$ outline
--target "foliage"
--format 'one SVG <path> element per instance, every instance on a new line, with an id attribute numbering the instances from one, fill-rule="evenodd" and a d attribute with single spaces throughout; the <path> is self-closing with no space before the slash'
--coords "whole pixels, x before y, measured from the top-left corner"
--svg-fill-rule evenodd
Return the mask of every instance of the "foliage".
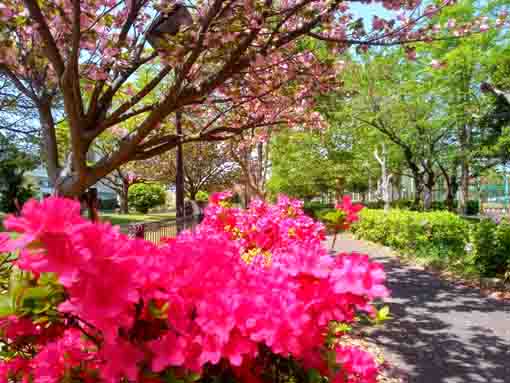
<path id="1" fill-rule="evenodd" d="M 478 200 L 468 200 L 466 204 L 466 214 L 469 215 L 478 215 L 480 209 Z"/>
<path id="2" fill-rule="evenodd" d="M 474 262 L 477 268 L 483 275 L 492 276 L 503 275 L 506 271 L 510 269 L 510 222 L 505 219 L 498 224 L 489 219 L 485 219 L 473 226 L 472 239 Z"/>
<path id="3" fill-rule="evenodd" d="M 322 117 L 314 112 L 315 97 L 341 85 L 336 75 L 342 68 L 337 62 L 338 54 L 351 46 L 392 45 L 404 40 L 429 40 L 433 37 L 451 35 L 455 29 L 444 26 L 439 30 L 427 27 L 429 21 L 449 4 L 435 5 L 432 1 L 417 10 L 408 0 L 380 1 L 383 8 L 402 11 L 402 16 L 389 21 L 375 17 L 373 25 L 351 22 L 367 5 L 352 8 L 353 15 L 340 17 L 349 10 L 350 1 L 331 3 L 325 0 L 295 3 L 255 1 L 248 3 L 237 0 L 227 4 L 202 2 L 190 4 L 161 4 L 156 1 L 134 0 L 114 4 L 109 0 L 86 0 L 73 3 L 58 4 L 53 1 L 19 0 L 3 0 L 0 15 L 0 37 L 2 52 L 0 59 L 0 75 L 7 80 L 14 100 L 26 99 L 39 116 L 39 127 L 27 129 L 41 136 L 51 180 L 66 194 L 79 194 L 119 167 L 133 160 L 147 159 L 173 149 L 181 142 L 214 141 L 228 139 L 242 132 L 268 126 L 321 127 Z M 132 131 L 124 136 L 122 145 L 96 161 L 89 161 L 87 155 L 101 135 L 122 127 L 124 123 L 132 124 Z M 57 116 L 65 115 L 68 145 L 72 152 L 63 165 L 57 135 Z M 181 134 L 167 121 L 178 111 L 190 117 Z M 481 32 L 474 20 L 461 28 L 462 33 Z M 64 170 L 71 166 L 78 177 L 66 177 Z M 489 30 L 498 26 L 491 21 Z M 322 49 L 315 53 L 314 46 Z"/>
<path id="4" fill-rule="evenodd" d="M 232 157 L 228 152 L 228 147 L 223 143 L 212 143 L 190 143 L 183 146 L 184 188 L 186 194 L 190 199 L 195 200 L 198 192 L 202 190 L 205 191 L 222 190 L 230 188 L 239 178 L 239 168 Z M 143 180 L 160 182 L 166 185 L 174 185 L 176 180 L 176 152 L 170 151 L 159 156 L 142 161 L 136 161 L 131 165 L 135 174 Z"/>
<path id="5" fill-rule="evenodd" d="M 324 203 L 320 201 L 308 201 L 304 203 L 303 210 L 307 215 L 317 220 L 319 220 L 322 215 L 334 209 L 334 205 L 332 204 Z"/>
<path id="6" fill-rule="evenodd" d="M 268 184 L 269 191 L 274 195 L 282 193 L 295 197 L 308 199 L 334 189 L 339 173 L 339 162 L 332 159 L 339 154 L 327 148 L 323 138 L 320 134 L 316 133 L 298 132 L 294 133 L 281 133 L 273 139 L 271 155 L 271 178 Z"/>
<path id="7" fill-rule="evenodd" d="M 363 205 L 359 204 L 352 204 L 351 198 L 348 196 L 344 196 L 341 203 L 337 203 L 335 206 L 335 210 L 326 212 L 321 215 L 321 219 L 326 225 L 329 230 L 335 234 L 345 231 L 349 229 L 351 225 L 359 219 L 358 214 L 363 208 Z"/>
<path id="8" fill-rule="evenodd" d="M 149 209 L 159 206 L 164 204 L 166 199 L 166 194 L 165 190 L 161 185 L 153 183 L 140 183 L 132 186 L 129 190 L 129 194 L 128 196 L 130 205 L 131 205 L 138 211 L 142 213 L 148 213 Z"/>
<path id="9" fill-rule="evenodd" d="M 208 193 L 205 191 L 200 190 L 200 191 L 197 192 L 195 199 L 198 202 L 207 202 L 209 199 L 209 193 Z"/>
<path id="10" fill-rule="evenodd" d="M 374 210 L 364 209 L 360 214 L 360 221 L 353 227 L 357 236 L 371 241 L 378 242 L 390 247 L 419 256 L 426 256 L 430 249 L 435 249 L 439 252 L 439 256 L 446 262 L 464 255 L 465 246 L 469 237 L 469 225 L 461 217 L 449 212 L 418 212 L 402 210 L 392 210 L 387 213 L 381 210 Z"/>
<path id="11" fill-rule="evenodd" d="M 475 274 L 489 277 L 496 276 L 503 276 L 510 268 L 510 222 L 504 218 L 499 224 L 489 219 L 486 219 L 470 224 L 457 215 L 447 212 L 415 212 L 399 210 L 393 210 L 386 214 L 382 211 L 366 209 L 360 213 L 361 219 L 353 228 L 357 236 L 372 241 L 380 243 L 401 251 L 405 254 L 433 262 L 438 266 L 451 268 L 460 267 L 459 271 L 468 274 Z"/>
<path id="12" fill-rule="evenodd" d="M 26 201 L 34 196 L 35 192 L 31 186 L 25 182 L 24 173 L 35 168 L 37 163 L 34 157 L 20 150 L 14 145 L 7 141 L 5 137 L 0 134 L 0 211 L 9 212 L 15 212 L 17 209 L 15 202 L 16 199 L 21 207 Z"/>
<path id="13" fill-rule="evenodd" d="M 377 369 L 372 357 L 362 350 L 349 346 L 335 346 L 337 322 L 353 325 L 358 314 L 364 313 L 375 321 L 388 316 L 385 308 L 378 314 L 372 305 L 373 300 L 387 295 L 382 266 L 369 261 L 367 256 L 356 254 L 340 254 L 333 259 L 323 247 L 324 227 L 303 214 L 301 202 L 281 197 L 275 206 L 257 200 L 246 210 L 229 207 L 226 193 L 212 195 L 203 223 L 193 232 L 185 232 L 161 246 L 137 239 L 130 239 L 108 224 L 94 223 L 82 219 L 78 202 L 56 198 L 27 202 L 20 217 L 8 217 L 5 223 L 7 229 L 16 231 L 19 237 L 11 240 L 8 234 L 0 236 L 0 249 L 4 252 L 20 251 L 16 265 L 21 269 L 14 273 L 7 293 L 2 295 L 0 330 L 9 342 L 2 345 L 1 381 L 100 381 L 115 383 L 127 380 L 145 382 L 278 381 L 281 374 L 305 382 L 307 375 L 337 383 L 349 382 L 372 383 L 376 381 Z"/>

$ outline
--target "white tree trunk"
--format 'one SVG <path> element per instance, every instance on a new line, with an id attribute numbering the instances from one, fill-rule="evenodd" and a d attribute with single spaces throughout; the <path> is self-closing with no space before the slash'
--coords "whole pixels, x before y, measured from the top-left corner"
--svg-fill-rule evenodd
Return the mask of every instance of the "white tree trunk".
<path id="1" fill-rule="evenodd" d="M 389 211 L 391 204 L 391 184 L 392 174 L 388 172 L 387 163 L 387 152 L 385 144 L 383 142 L 382 147 L 382 155 L 380 156 L 377 148 L 374 152 L 374 156 L 376 160 L 377 160 L 381 167 L 381 177 L 379 183 L 380 190 L 384 204 L 384 210 Z"/>

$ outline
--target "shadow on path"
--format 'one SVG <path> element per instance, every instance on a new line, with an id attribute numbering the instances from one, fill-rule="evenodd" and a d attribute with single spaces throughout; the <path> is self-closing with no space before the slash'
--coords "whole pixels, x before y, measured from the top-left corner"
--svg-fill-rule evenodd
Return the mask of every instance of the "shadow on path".
<path id="1" fill-rule="evenodd" d="M 510 383 L 510 304 L 483 297 L 476 289 L 456 286 L 420 269 L 400 264 L 396 259 L 391 257 L 387 249 L 369 244 L 346 237 L 341 237 L 337 242 L 336 249 L 347 252 L 356 251 L 367 253 L 375 260 L 383 264 L 387 273 L 388 285 L 392 292 L 388 301 L 393 318 L 385 326 L 370 331 L 368 336 L 386 351 L 386 357 L 395 368 L 405 373 L 404 381 L 416 383 Z"/>

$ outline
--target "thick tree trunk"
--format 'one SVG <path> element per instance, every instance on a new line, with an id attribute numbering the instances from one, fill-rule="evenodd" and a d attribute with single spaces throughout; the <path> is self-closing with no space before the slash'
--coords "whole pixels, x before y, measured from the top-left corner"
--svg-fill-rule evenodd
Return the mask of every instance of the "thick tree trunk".
<path id="1" fill-rule="evenodd" d="M 51 104 L 47 102 L 43 102 L 38 105 L 38 108 L 41 126 L 42 142 L 42 150 L 44 159 L 46 163 L 48 176 L 52 186 L 55 186 L 60 171 L 59 167 L 58 148 L 54 121 L 51 110 Z"/>

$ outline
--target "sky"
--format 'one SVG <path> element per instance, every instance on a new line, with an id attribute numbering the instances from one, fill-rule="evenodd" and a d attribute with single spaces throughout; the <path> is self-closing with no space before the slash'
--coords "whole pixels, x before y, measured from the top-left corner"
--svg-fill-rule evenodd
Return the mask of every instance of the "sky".
<path id="1" fill-rule="evenodd" d="M 354 2 L 350 3 L 349 7 L 351 11 L 354 15 L 359 17 L 363 17 L 366 23 L 370 24 L 373 17 L 375 15 L 382 18 L 389 19 L 396 17 L 396 12 L 390 11 L 384 8 L 380 3 L 362 4 L 358 2 Z"/>

